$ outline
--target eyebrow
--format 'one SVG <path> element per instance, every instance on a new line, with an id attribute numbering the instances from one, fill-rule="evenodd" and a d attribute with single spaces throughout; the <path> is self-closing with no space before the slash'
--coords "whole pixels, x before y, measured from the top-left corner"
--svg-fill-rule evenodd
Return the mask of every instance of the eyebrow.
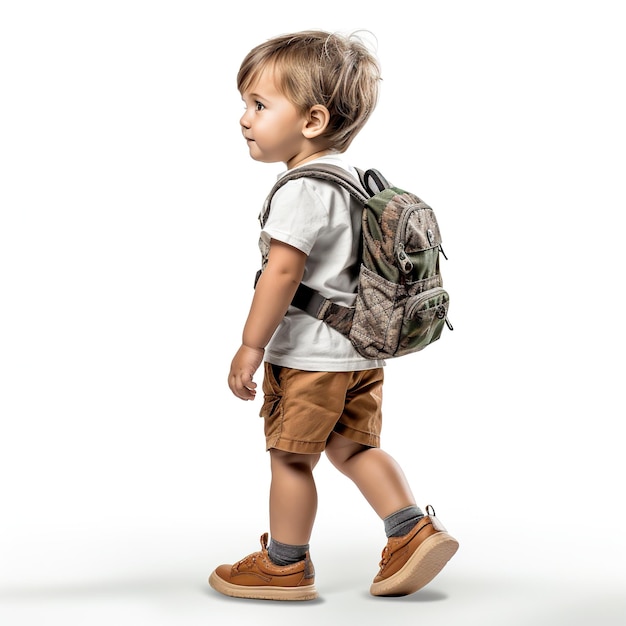
<path id="1" fill-rule="evenodd" d="M 266 104 L 270 104 L 272 101 L 270 97 L 261 94 L 257 92 L 252 92 L 247 94 L 242 94 L 242 99 L 245 103 L 246 99 L 256 101 L 260 101 Z"/>

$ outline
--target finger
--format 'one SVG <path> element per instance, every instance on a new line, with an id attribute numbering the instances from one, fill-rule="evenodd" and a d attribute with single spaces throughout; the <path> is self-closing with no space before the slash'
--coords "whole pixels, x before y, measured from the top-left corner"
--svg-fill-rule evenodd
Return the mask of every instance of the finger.
<path id="1" fill-rule="evenodd" d="M 256 392 L 256 383 L 254 383 L 249 375 L 232 375 L 229 379 L 229 387 L 235 396 L 243 400 L 249 400 L 254 399 Z"/>

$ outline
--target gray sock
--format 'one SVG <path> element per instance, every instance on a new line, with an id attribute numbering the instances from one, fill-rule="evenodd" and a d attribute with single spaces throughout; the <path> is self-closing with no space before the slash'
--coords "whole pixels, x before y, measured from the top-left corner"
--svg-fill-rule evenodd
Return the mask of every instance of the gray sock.
<path id="1" fill-rule="evenodd" d="M 385 531 L 387 537 L 398 537 L 403 536 L 410 532 L 418 522 L 424 515 L 420 508 L 416 506 L 409 506 L 398 511 L 384 518 Z"/>
<path id="2" fill-rule="evenodd" d="M 284 566 L 296 563 L 300 561 L 304 560 L 306 553 L 309 549 L 309 544 L 301 545 L 292 545 L 280 543 L 272 538 L 268 547 L 268 552 L 270 559 L 275 565 Z"/>

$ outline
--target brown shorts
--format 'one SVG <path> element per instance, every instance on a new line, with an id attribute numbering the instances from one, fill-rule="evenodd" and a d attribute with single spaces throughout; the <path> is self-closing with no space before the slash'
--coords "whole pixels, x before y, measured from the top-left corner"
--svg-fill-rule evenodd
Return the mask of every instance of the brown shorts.
<path id="1" fill-rule="evenodd" d="M 266 450 L 273 448 L 296 453 L 317 453 L 322 452 L 331 433 L 336 432 L 358 443 L 372 447 L 379 447 L 382 421 L 382 402 L 383 368 L 351 372 L 326 372 L 304 371 L 265 363 L 263 384 L 264 400 L 260 415 L 265 421 Z"/>

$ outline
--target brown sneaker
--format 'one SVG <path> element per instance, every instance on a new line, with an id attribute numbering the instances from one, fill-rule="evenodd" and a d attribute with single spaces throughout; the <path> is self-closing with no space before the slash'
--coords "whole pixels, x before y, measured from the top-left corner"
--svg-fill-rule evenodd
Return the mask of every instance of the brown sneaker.
<path id="1" fill-rule="evenodd" d="M 458 542 L 446 532 L 445 528 L 435 516 L 433 506 L 427 505 L 426 514 L 407 535 L 400 537 L 391 537 L 383 551 L 380 569 L 371 586 L 370 593 L 376 596 L 402 596 L 415 592 L 429 583 L 442 569 L 458 549 Z"/>
<path id="2" fill-rule="evenodd" d="M 209 583 L 216 591 L 229 596 L 241 598 L 273 600 L 308 600 L 317 598 L 317 593 L 314 583 L 314 568 L 307 551 L 305 559 L 295 564 L 284 566 L 277 566 L 270 560 L 267 549 L 268 534 L 264 533 L 260 538 L 262 550 L 249 555 L 234 565 L 221 565 L 213 571 L 209 578 Z"/>

